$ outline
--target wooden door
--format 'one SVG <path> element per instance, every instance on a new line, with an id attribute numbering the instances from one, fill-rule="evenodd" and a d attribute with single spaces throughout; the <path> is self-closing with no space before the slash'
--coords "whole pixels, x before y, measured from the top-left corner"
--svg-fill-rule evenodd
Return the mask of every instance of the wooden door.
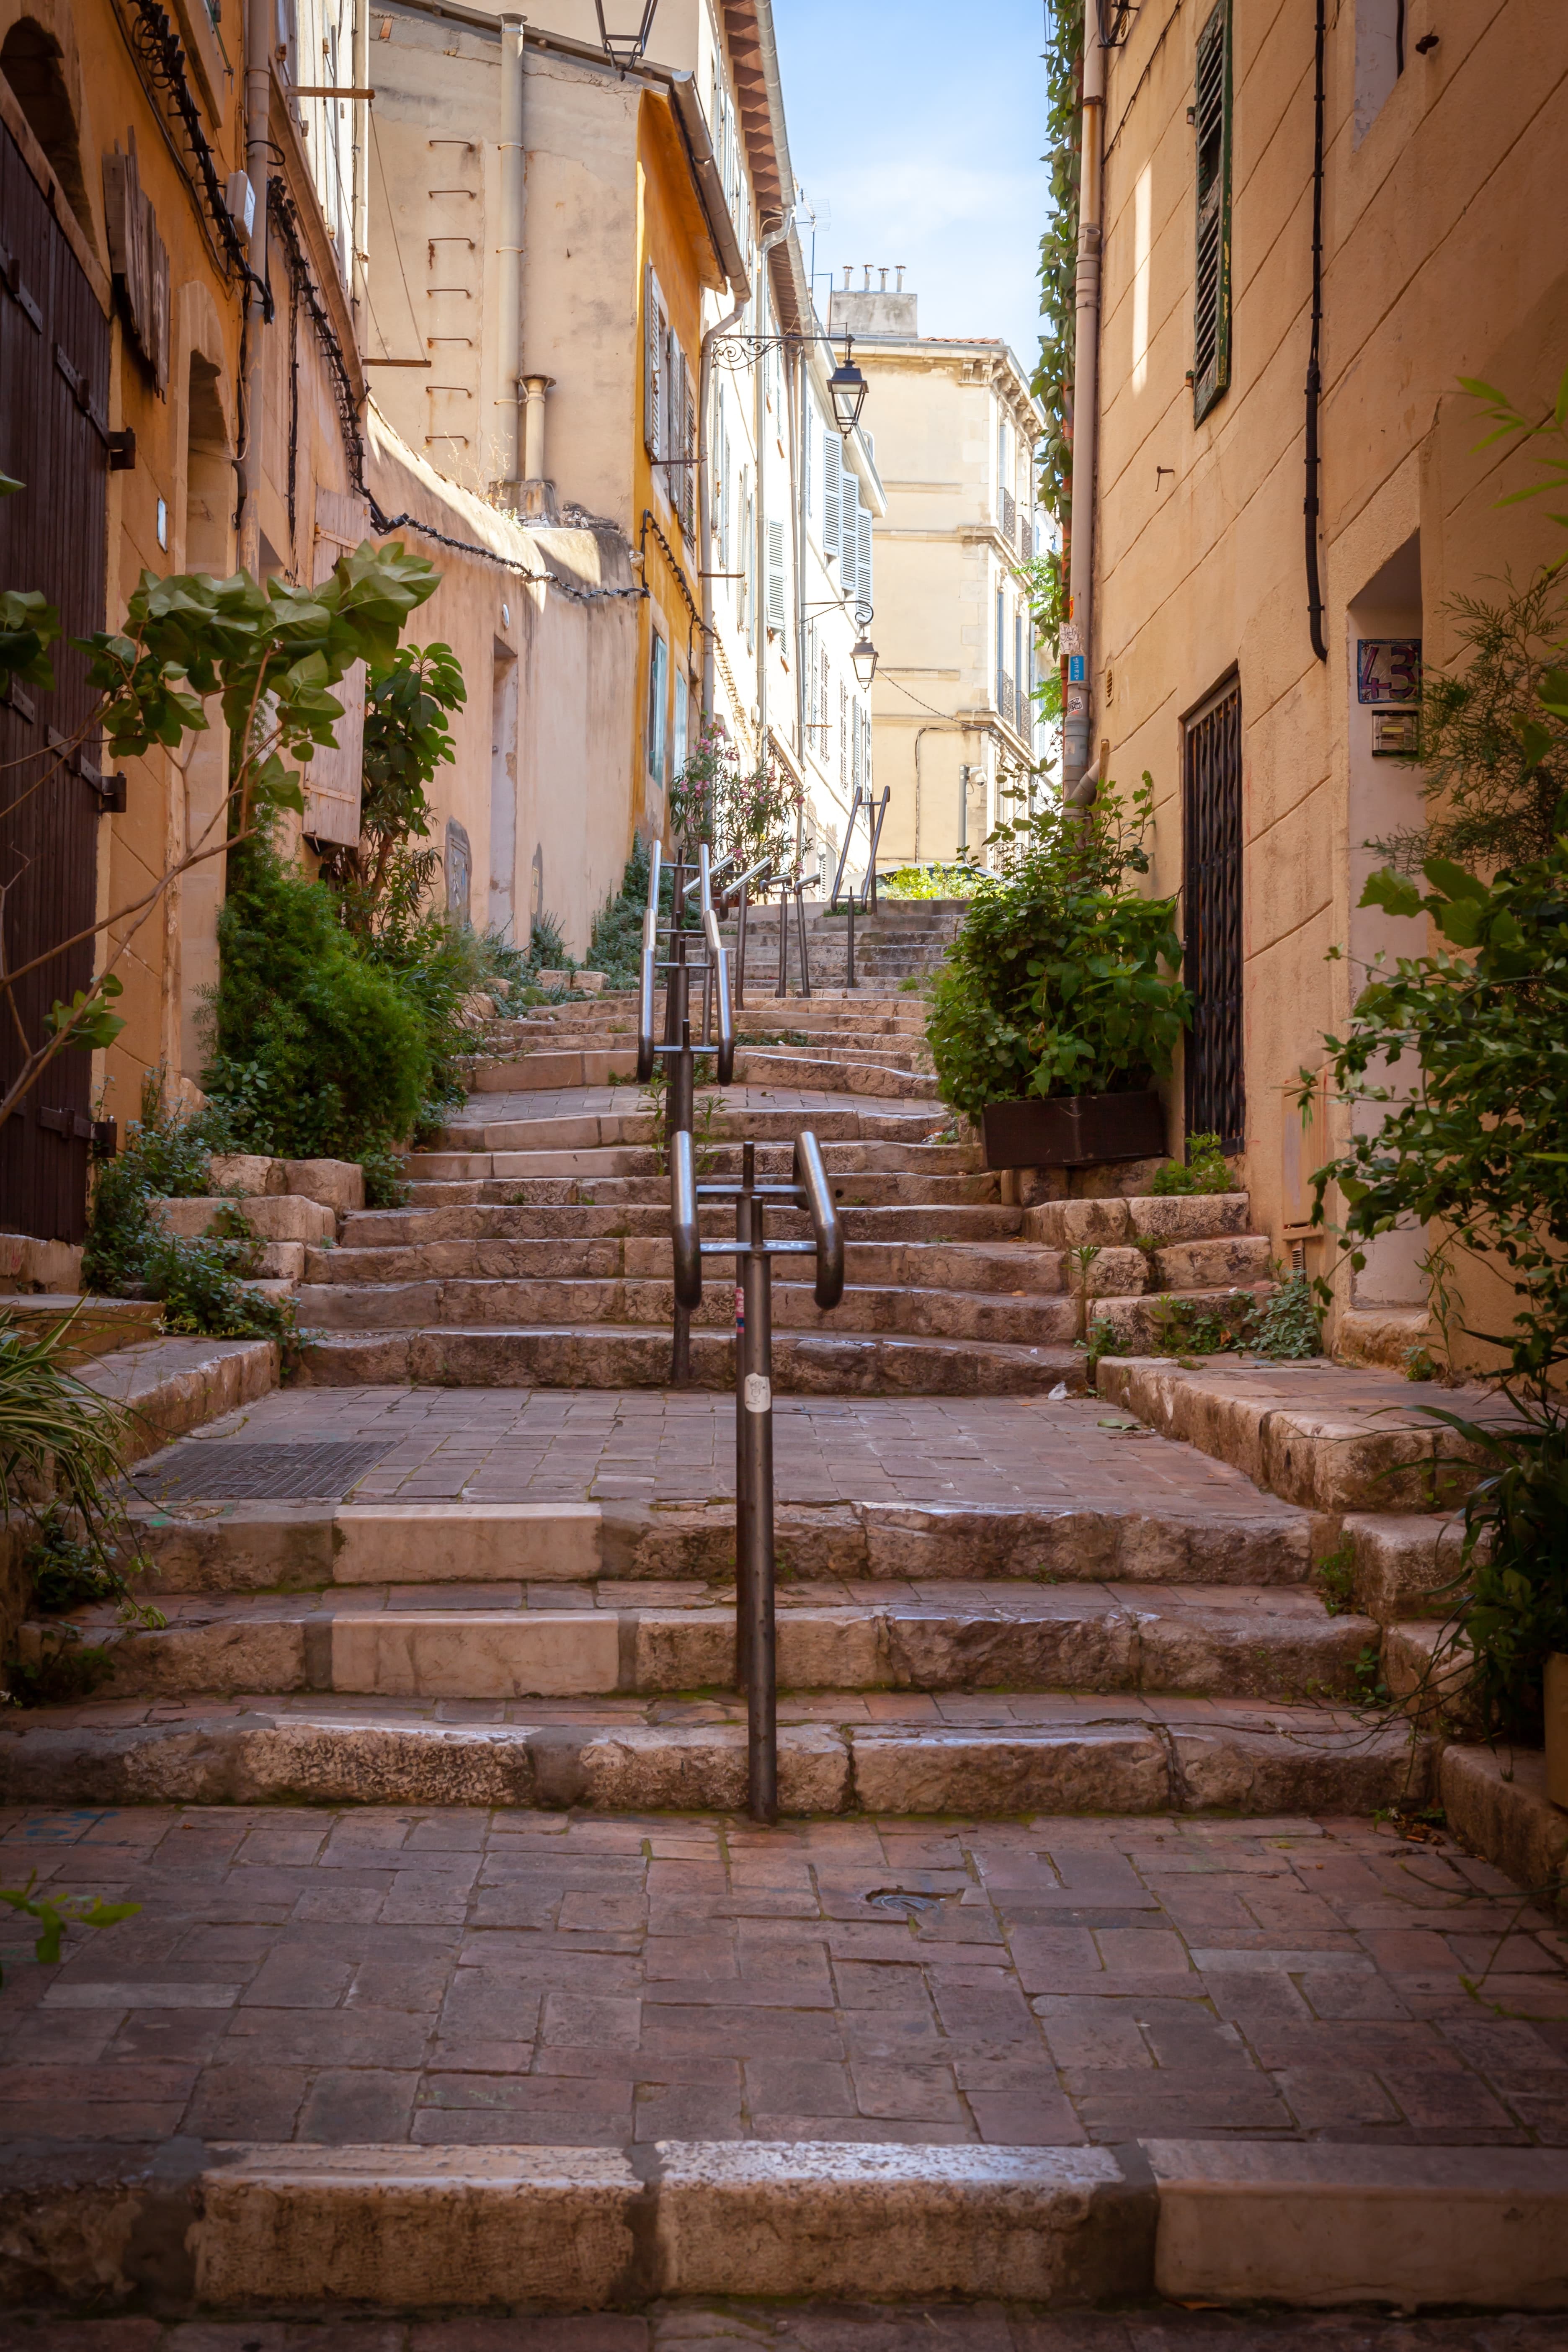
<path id="1" fill-rule="evenodd" d="M 91 781 L 101 765 L 99 740 L 89 735 L 69 764 L 39 784 L 51 764 L 50 735 L 72 741 L 92 706 L 85 658 L 68 641 L 103 626 L 110 321 L 10 131 L 0 124 L 0 469 L 26 486 L 0 501 L 0 589 L 40 589 L 59 610 L 63 635 L 54 649 L 55 689 L 15 687 L 0 712 L 0 885 L 7 886 L 0 925 L 6 971 L 15 971 L 94 921 L 100 796 Z M 84 1236 L 90 1128 L 90 1055 L 80 1049 L 58 1055 L 0 1130 L 0 1228 L 74 1243 Z M 91 939 L 56 955 L 15 986 L 15 1009 L 0 1001 L 0 1080 L 7 1087 L 43 1031 L 49 1005 L 89 985 L 95 962 Z"/>

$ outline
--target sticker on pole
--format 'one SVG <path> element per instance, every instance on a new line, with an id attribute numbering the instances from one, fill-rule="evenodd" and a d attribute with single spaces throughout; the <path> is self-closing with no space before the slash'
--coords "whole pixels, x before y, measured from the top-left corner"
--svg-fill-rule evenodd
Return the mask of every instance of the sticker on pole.
<path id="1" fill-rule="evenodd" d="M 754 1413 L 764 1413 L 771 1410 L 771 1381 L 766 1376 L 751 1374 L 745 1377 L 743 1391 L 743 1401 L 746 1411 Z"/>

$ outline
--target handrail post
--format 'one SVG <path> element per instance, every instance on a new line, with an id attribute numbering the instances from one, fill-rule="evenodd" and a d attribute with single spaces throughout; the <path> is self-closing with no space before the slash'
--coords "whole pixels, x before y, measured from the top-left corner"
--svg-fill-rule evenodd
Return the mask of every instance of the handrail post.
<path id="1" fill-rule="evenodd" d="M 781 999 L 787 999 L 789 884 L 787 877 L 780 876 L 779 880 L 780 892 L 779 913 L 779 958 L 778 979 L 774 995 Z"/>
<path id="2" fill-rule="evenodd" d="M 765 1245 L 763 1202 L 760 1196 L 742 1194 L 748 1241 L 739 1264 L 743 1326 L 738 1336 L 738 1591 L 743 1608 L 747 1727 L 749 1813 L 755 1822 L 771 1825 L 777 1820 L 776 1622 L 771 1343 L 771 1266 Z"/>

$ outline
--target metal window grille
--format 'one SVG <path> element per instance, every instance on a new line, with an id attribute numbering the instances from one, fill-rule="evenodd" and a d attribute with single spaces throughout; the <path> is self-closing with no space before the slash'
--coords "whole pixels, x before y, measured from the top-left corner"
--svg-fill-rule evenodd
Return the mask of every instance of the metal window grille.
<path id="1" fill-rule="evenodd" d="M 1194 385 L 1194 421 L 1201 420 L 1227 387 L 1230 380 L 1232 94 L 1230 0 L 1218 0 L 1197 36 L 1196 93 L 1194 113 L 1196 148 L 1196 224 Z"/>
<path id="2" fill-rule="evenodd" d="M 1240 1150 L 1245 1139 L 1243 1029 L 1243 823 L 1241 704 L 1239 685 L 1233 685 L 1186 727 L 1184 742 L 1184 978 L 1194 997 L 1194 1013 L 1185 1053 L 1185 1115 L 1187 1134 L 1217 1133 L 1226 1150 Z"/>
<path id="3" fill-rule="evenodd" d="M 1001 496 L 1001 535 L 1011 546 L 1015 541 L 1016 530 L 1016 502 L 1012 493 L 1004 488 Z"/>

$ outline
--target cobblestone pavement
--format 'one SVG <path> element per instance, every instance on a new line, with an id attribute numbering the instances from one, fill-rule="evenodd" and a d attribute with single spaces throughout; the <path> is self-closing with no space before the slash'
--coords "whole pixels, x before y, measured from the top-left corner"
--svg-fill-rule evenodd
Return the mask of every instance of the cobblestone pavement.
<path id="1" fill-rule="evenodd" d="M 317 1442 L 389 1437 L 396 1445 L 355 1485 L 356 1501 L 613 1501 L 689 1504 L 733 1495 L 735 1406 L 730 1395 L 674 1391 L 384 1387 L 280 1390 L 207 1426 L 197 1441 Z M 1194 1508 L 1284 1523 L 1300 1516 L 1295 1507 L 1258 1492 L 1246 1475 L 1184 1444 L 1133 1433 L 1130 1416 L 1097 1399 L 847 1399 L 778 1397 L 773 1407 L 775 1490 L 780 1504 L 956 1504 L 1016 1510 L 1070 1504 L 1080 1510 Z"/>
<path id="2" fill-rule="evenodd" d="M 1234 2135 L 1441 2145 L 1568 2145 L 1568 1935 L 1546 1926 L 1497 1872 L 1442 1842 L 1411 1843 L 1363 1821 L 1063 1820 L 987 1823 L 812 1822 L 765 1831 L 714 1819 L 284 1808 L 8 1811 L 0 1817 L 0 1881 L 142 1903 L 139 1916 L 73 1942 L 63 1965 L 36 1965 L 16 1923 L 0 1994 L 0 2132 L 12 2142 L 198 2138 L 353 2143 L 622 2145 L 664 2137 L 1057 2145 Z"/>
<path id="3" fill-rule="evenodd" d="M 1338 2315 L 1192 2313 L 1166 2306 L 1112 2314 L 1040 2314 L 993 2305 L 831 2306 L 803 2305 L 673 2303 L 644 2315 L 609 2315 L 588 2317 L 200 2321 L 166 2326 L 148 2316 L 85 2320 L 26 2314 L 0 2319 L 0 2352 L 1563 2352 L 1563 2318 L 1500 2315 L 1415 2320 Z"/>

